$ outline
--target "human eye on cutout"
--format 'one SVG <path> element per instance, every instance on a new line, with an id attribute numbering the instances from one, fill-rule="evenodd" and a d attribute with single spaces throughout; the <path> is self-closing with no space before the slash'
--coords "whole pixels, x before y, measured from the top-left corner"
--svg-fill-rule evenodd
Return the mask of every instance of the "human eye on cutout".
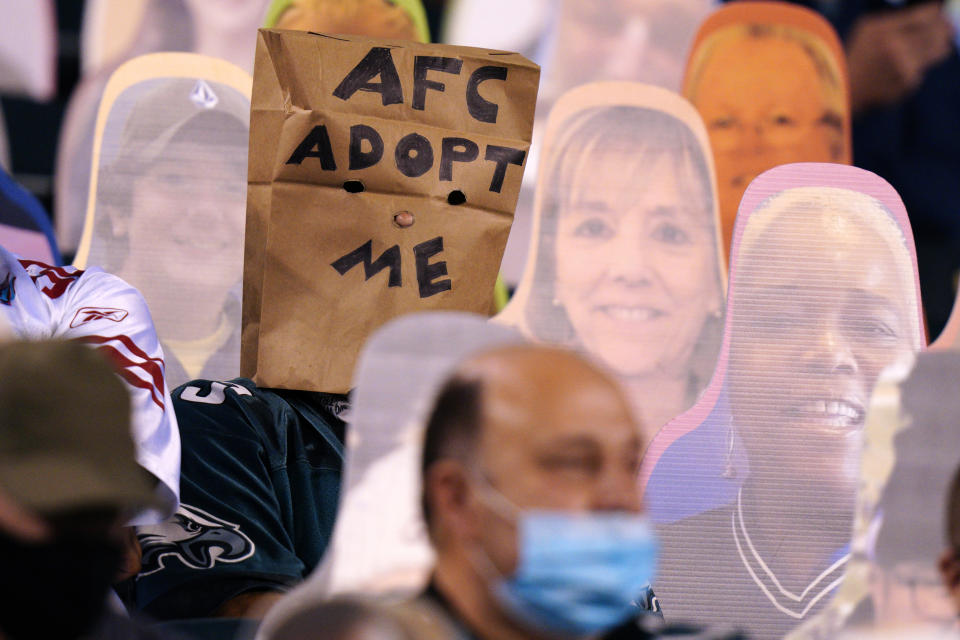
<path id="1" fill-rule="evenodd" d="M 808 306 L 798 301 L 796 297 L 796 292 L 791 289 L 774 288 L 767 290 L 762 290 L 742 300 L 743 314 L 750 318 L 749 322 L 754 330 L 769 334 L 780 334 L 785 333 L 807 322 L 811 313 Z"/>
<path id="2" fill-rule="evenodd" d="M 881 312 L 865 312 L 861 310 L 858 314 L 852 315 L 848 321 L 848 329 L 853 336 L 868 340 L 887 342 L 895 341 L 901 336 L 898 328 L 899 322 L 892 315 Z"/>
<path id="3" fill-rule="evenodd" d="M 693 237 L 691 233 L 675 222 L 671 221 L 661 221 L 654 226 L 651 232 L 651 238 L 668 245 L 679 246 L 689 245 L 693 243 Z"/>
<path id="4" fill-rule="evenodd" d="M 791 114 L 781 111 L 771 113 L 769 121 L 775 127 L 783 127 L 781 128 L 793 127 L 797 125 L 797 121 Z"/>
<path id="5" fill-rule="evenodd" d="M 715 130 L 730 130 L 740 126 L 740 119 L 733 115 L 724 113 L 709 120 L 709 128 Z"/>
<path id="6" fill-rule="evenodd" d="M 573 228 L 572 234 L 578 238 L 591 239 L 607 239 L 615 235 L 616 231 L 609 221 L 600 216 L 592 215 L 585 218 L 577 222 Z"/>

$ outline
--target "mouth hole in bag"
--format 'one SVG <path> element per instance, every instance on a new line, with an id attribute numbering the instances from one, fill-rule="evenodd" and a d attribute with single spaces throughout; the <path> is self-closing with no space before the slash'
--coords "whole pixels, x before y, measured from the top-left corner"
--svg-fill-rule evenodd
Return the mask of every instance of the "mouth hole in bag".
<path id="1" fill-rule="evenodd" d="M 393 220 L 395 225 L 400 228 L 409 228 L 415 223 L 415 217 L 410 211 L 402 211 L 395 214 Z"/>

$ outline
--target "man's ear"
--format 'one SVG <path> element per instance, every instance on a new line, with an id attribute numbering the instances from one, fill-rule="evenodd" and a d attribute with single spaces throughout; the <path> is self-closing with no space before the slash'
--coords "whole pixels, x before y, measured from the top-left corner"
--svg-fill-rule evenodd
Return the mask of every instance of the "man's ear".
<path id="1" fill-rule="evenodd" d="M 432 520 L 431 527 L 434 536 L 438 542 L 454 539 L 462 541 L 473 539 L 479 535 L 479 517 L 476 510 L 476 501 L 473 488 L 469 480 L 469 472 L 461 462 L 451 459 L 444 459 L 434 463 L 427 472 L 425 479 L 425 496 Z"/>

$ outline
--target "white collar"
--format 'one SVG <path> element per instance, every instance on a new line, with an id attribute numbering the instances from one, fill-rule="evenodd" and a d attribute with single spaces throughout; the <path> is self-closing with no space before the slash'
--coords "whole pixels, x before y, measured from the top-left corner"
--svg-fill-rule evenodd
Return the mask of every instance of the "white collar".
<path id="1" fill-rule="evenodd" d="M 796 619 L 801 619 L 822 599 L 841 583 L 843 576 L 843 570 L 851 555 L 847 553 L 818 575 L 799 595 L 784 588 L 755 548 L 746 529 L 742 512 L 741 489 L 737 497 L 737 508 L 732 515 L 731 520 L 733 537 L 742 562 L 752 579 L 775 607 L 783 613 Z M 750 554 L 744 554 L 744 543 Z"/>

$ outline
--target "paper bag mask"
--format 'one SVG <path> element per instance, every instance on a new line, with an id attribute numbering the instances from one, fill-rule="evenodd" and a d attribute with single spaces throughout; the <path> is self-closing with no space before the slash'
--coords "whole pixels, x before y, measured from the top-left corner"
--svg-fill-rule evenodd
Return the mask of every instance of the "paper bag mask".
<path id="1" fill-rule="evenodd" d="M 252 104 L 245 271 L 242 372 L 263 386 L 329 392 L 347 392 L 357 354 L 367 336 L 390 319 L 409 312 L 448 309 L 487 314 L 491 308 L 494 283 L 515 207 L 531 135 L 539 68 L 517 54 L 479 49 L 263 29 L 259 33 Z"/>
<path id="2" fill-rule="evenodd" d="M 796 162 L 825 162 L 850 164 L 852 155 L 848 83 L 843 49 L 830 23 L 811 10 L 781 2 L 735 2 L 719 9 L 702 24 L 692 46 L 683 83 L 683 93 L 699 111 L 708 130 L 716 164 L 725 250 L 729 253 L 735 215 L 745 189 L 757 175 L 778 165 Z"/>

